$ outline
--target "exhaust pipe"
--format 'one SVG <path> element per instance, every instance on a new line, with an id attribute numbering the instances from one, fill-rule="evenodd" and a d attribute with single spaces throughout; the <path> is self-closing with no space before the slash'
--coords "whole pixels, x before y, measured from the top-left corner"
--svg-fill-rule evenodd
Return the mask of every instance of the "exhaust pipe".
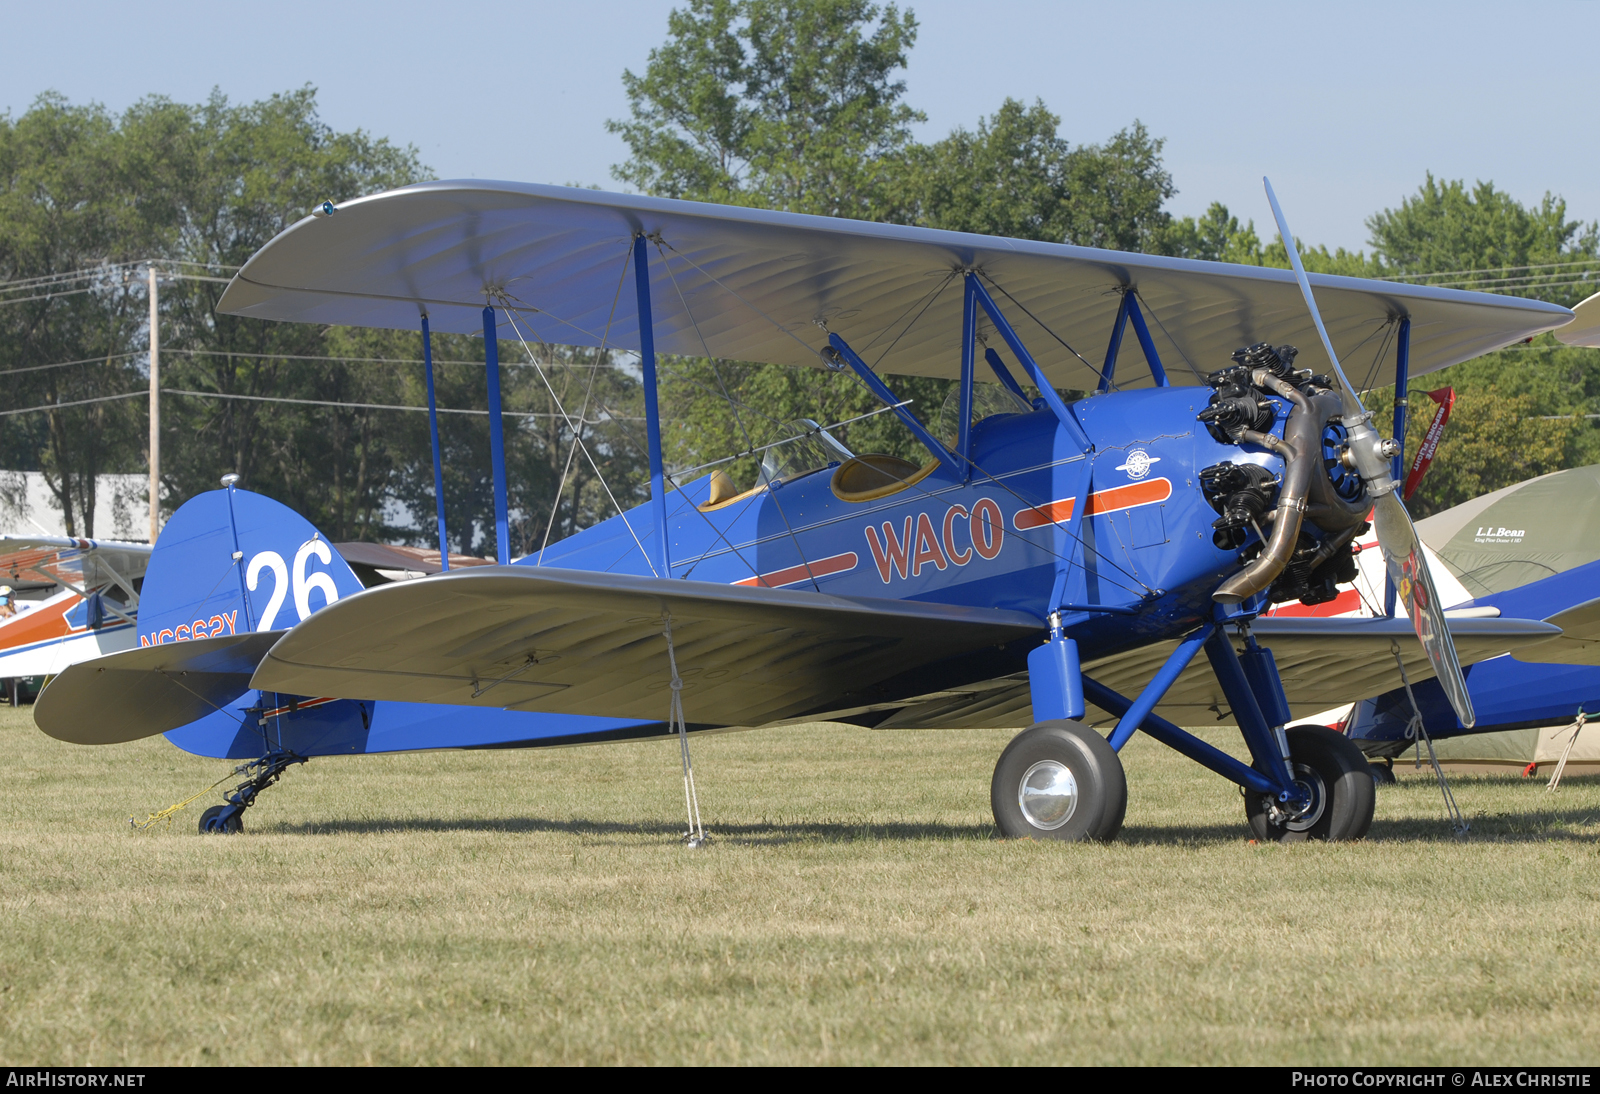
<path id="1" fill-rule="evenodd" d="M 1284 459 L 1285 467 L 1277 508 L 1271 516 L 1272 530 L 1262 552 L 1240 572 L 1224 581 L 1213 594 L 1213 600 L 1225 604 L 1238 603 L 1266 589 L 1276 580 L 1290 560 L 1296 547 L 1315 476 L 1323 471 L 1320 465 L 1321 439 L 1327 415 L 1318 413 L 1310 398 L 1266 369 L 1256 369 L 1250 374 L 1253 386 L 1270 390 L 1290 401 L 1294 407 L 1285 425 L 1284 439 L 1249 428 L 1237 431 L 1238 439 L 1269 449 Z"/>

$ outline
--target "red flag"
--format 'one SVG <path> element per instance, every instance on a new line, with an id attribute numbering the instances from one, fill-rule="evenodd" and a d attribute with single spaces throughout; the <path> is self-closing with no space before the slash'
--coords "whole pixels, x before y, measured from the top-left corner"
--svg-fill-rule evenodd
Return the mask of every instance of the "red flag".
<path id="1" fill-rule="evenodd" d="M 1452 387 L 1426 393 L 1437 405 L 1434 416 L 1414 456 L 1404 484 L 1402 499 L 1409 499 L 1428 470 L 1436 452 L 1445 426 L 1449 419 L 1456 397 Z"/>

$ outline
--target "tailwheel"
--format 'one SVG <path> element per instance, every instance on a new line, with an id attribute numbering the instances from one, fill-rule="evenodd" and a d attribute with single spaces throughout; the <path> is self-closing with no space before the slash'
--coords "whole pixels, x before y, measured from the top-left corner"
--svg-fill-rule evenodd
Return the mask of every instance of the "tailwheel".
<path id="1" fill-rule="evenodd" d="M 1012 740 L 998 760 L 992 781 L 991 802 L 997 826 L 1005 837 L 1071 841 L 1112 839 L 1121 828 L 1125 814 L 1127 794 L 1125 775 L 1118 755 L 1101 735 L 1075 721 L 1059 720 L 1037 723 Z"/>
<path id="2" fill-rule="evenodd" d="M 1307 725 L 1288 728 L 1285 732 L 1289 744 L 1291 772 L 1296 785 L 1305 790 L 1308 800 L 1303 806 L 1281 804 L 1271 795 L 1245 791 L 1247 815 L 1253 834 L 1258 841 L 1295 842 L 1313 839 L 1341 841 L 1362 839 L 1373 820 L 1375 801 L 1374 781 L 1366 757 L 1354 743 L 1328 727 Z"/>
<path id="3" fill-rule="evenodd" d="M 218 833 L 223 834 L 237 834 L 243 832 L 242 811 L 239 807 L 230 805 L 214 805 L 205 810 L 200 817 L 198 827 L 200 834 Z"/>

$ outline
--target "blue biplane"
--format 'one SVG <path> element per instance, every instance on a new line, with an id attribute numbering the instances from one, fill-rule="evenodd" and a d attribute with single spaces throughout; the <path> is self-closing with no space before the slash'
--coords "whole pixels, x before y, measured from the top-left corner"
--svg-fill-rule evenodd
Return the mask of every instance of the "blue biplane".
<path id="1" fill-rule="evenodd" d="M 139 649 L 70 668 L 40 697 L 37 724 L 61 739 L 103 743 L 162 732 L 191 752 L 249 759 L 249 780 L 202 821 L 202 830 L 238 830 L 242 809 L 289 764 L 314 756 L 409 749 L 520 747 L 677 734 L 700 730 L 829 720 L 876 728 L 1023 727 L 996 765 L 991 802 L 1002 834 L 1058 839 L 1111 838 L 1123 823 L 1127 789 L 1117 751 L 1140 730 L 1244 787 L 1248 823 L 1260 839 L 1360 838 L 1373 818 L 1373 783 L 1359 748 L 1330 729 L 1291 726 L 1291 709 L 1316 710 L 1435 676 L 1465 724 L 1473 720 L 1459 665 L 1560 636 L 1547 622 L 1506 618 L 1445 620 L 1395 485 L 1401 445 L 1381 438 L 1340 367 L 1339 353 L 1393 362 L 1396 383 L 1570 322 L 1569 310 L 1535 301 L 1303 273 L 1255 268 L 545 186 L 458 180 L 424 184 L 319 209 L 256 253 L 225 292 L 221 312 L 272 320 L 420 330 L 426 354 L 431 331 L 482 332 L 488 377 L 498 563 L 367 590 L 303 518 L 232 483 L 187 502 L 165 528 L 146 577 Z M 511 560 L 499 398 L 499 346 L 558 344 L 637 351 L 643 371 L 651 499 L 526 558 Z M 719 471 L 674 485 L 662 458 L 656 354 L 842 370 L 870 389 L 927 449 L 923 463 L 850 450 L 809 422 L 765 452 L 760 482 L 742 493 Z M 1350 545 L 1372 513 L 1404 616 L 1369 620 L 1257 618 L 1275 600 L 1316 599 L 1353 574 Z M 957 379 L 950 434 L 938 437 L 891 389 L 895 373 Z M 1253 758 L 1246 765 L 1178 726 L 1232 721 Z M 1129 329 L 1145 360 L 1139 370 L 1122 360 Z M 1108 736 L 1085 725 L 1092 709 L 1113 723 Z M 1107 339 L 1096 364 L 1073 347 Z M 1068 405 L 1059 389 L 1092 391 Z"/>

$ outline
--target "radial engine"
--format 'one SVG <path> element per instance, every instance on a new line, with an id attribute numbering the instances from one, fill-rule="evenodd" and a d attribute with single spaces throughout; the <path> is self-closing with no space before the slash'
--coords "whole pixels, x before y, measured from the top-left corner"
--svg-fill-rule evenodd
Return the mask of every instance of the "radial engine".
<path id="1" fill-rule="evenodd" d="M 1199 471 L 1203 494 L 1219 515 L 1213 526 L 1213 543 L 1222 550 L 1241 549 L 1242 570 L 1225 581 L 1212 596 L 1221 603 L 1239 602 L 1267 589 L 1271 603 L 1297 600 L 1310 606 L 1335 599 L 1338 583 L 1352 581 L 1357 574 L 1351 543 L 1369 528 L 1366 517 L 1372 507 L 1348 447 L 1341 397 L 1333 378 L 1293 368 L 1296 347 L 1259 343 L 1233 353 L 1234 365 L 1207 377 L 1213 396 L 1198 418 L 1219 443 L 1265 448 L 1283 459 L 1281 479 L 1264 466 L 1244 460 L 1217 463 Z M 1279 412 L 1277 398 L 1290 404 L 1281 439 L 1270 431 Z"/>

